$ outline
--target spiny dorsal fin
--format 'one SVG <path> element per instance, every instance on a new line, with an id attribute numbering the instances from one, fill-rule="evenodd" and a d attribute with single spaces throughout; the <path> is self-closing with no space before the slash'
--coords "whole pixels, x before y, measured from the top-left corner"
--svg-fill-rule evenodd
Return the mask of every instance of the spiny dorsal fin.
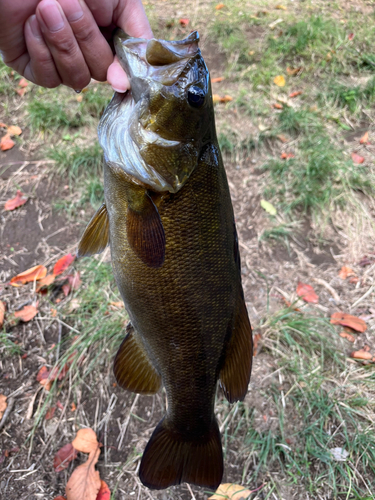
<path id="1" fill-rule="evenodd" d="M 123 388 L 130 391 L 141 394 L 155 394 L 159 389 L 161 385 L 161 378 L 152 365 L 139 337 L 130 323 L 127 328 L 127 334 L 117 353 L 114 364 L 114 374 L 119 385 Z"/>
<path id="2" fill-rule="evenodd" d="M 109 223 L 107 211 L 105 203 L 104 202 L 94 215 L 87 226 L 81 239 L 78 248 L 77 255 L 78 257 L 89 256 L 100 253 L 105 249 L 109 242 Z"/>
<path id="3" fill-rule="evenodd" d="M 232 334 L 226 352 L 224 366 L 220 373 L 220 382 L 227 400 L 231 403 L 243 399 L 246 395 L 251 373 L 253 349 L 252 331 L 245 303 L 243 297 L 242 286 L 237 301 L 238 301 Z"/>

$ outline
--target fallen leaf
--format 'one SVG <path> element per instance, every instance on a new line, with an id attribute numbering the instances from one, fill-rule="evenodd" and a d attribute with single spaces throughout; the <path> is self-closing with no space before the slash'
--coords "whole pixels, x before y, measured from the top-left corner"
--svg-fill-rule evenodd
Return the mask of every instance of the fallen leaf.
<path id="1" fill-rule="evenodd" d="M 75 259 L 75 258 L 76 257 L 69 253 L 58 260 L 55 265 L 53 270 L 53 274 L 56 276 L 62 274 L 72 263 Z"/>
<path id="2" fill-rule="evenodd" d="M 96 500 L 110 500 L 111 494 L 111 492 L 107 484 L 102 480 L 101 481 L 101 486 L 97 496 Z"/>
<path id="3" fill-rule="evenodd" d="M 272 107 L 276 109 L 280 109 L 279 110 L 283 109 L 283 105 L 279 103 L 274 103 L 273 105 L 272 103 Z"/>
<path id="4" fill-rule="evenodd" d="M 217 83 L 222 81 L 225 80 L 225 77 L 215 77 L 217 78 L 212 78 L 211 81 L 213 83 Z"/>
<path id="5" fill-rule="evenodd" d="M 90 428 L 83 428 L 78 431 L 75 438 L 72 442 L 72 444 L 76 450 L 81 451 L 79 452 L 89 453 L 93 451 L 98 448 L 99 442 L 98 444 L 96 433 Z"/>
<path id="6" fill-rule="evenodd" d="M 364 267 L 372 264 L 373 262 L 374 257 L 370 257 L 366 255 L 364 255 L 360 261 L 359 260 L 358 264 L 360 267 Z"/>
<path id="7" fill-rule="evenodd" d="M 39 280 L 36 288 L 36 292 L 39 292 L 42 288 L 50 286 L 54 281 L 55 279 L 55 275 L 51 274 L 46 276 L 43 279 Z"/>
<path id="8" fill-rule="evenodd" d="M 73 401 L 71 404 L 71 408 L 70 408 L 72 412 L 76 411 L 76 405 Z"/>
<path id="9" fill-rule="evenodd" d="M 56 404 L 57 408 L 60 408 L 58 409 L 63 410 L 64 408 L 63 404 L 59 401 L 61 400 L 58 400 Z"/>
<path id="10" fill-rule="evenodd" d="M 47 367 L 46 366 L 42 366 L 38 372 L 36 379 L 36 380 L 40 382 L 44 380 L 48 379 L 49 373 L 49 371 Z"/>
<path id="11" fill-rule="evenodd" d="M 7 125 L 5 123 L 1 122 L 0 123 L 0 128 L 7 128 Z"/>
<path id="12" fill-rule="evenodd" d="M 260 203 L 262 208 L 268 213 L 273 216 L 275 216 L 277 213 L 277 209 L 269 202 L 263 199 L 262 199 Z"/>
<path id="13" fill-rule="evenodd" d="M 54 498 L 54 500 L 66 500 L 66 498 L 60 495 L 60 496 Z"/>
<path id="14" fill-rule="evenodd" d="M 316 304 L 320 301 L 312 286 L 301 282 L 298 282 L 296 291 L 297 295 L 307 302 Z"/>
<path id="15" fill-rule="evenodd" d="M 79 95 L 77 95 L 76 98 L 77 102 L 82 102 L 83 98 L 83 95 L 81 94 Z"/>
<path id="16" fill-rule="evenodd" d="M 359 144 L 367 144 L 368 142 L 369 136 L 369 132 L 367 131 L 362 137 L 359 142 L 361 143 Z"/>
<path id="17" fill-rule="evenodd" d="M 232 101 L 233 99 L 231 96 L 227 95 L 221 96 L 217 94 L 213 94 L 213 102 L 216 103 L 216 102 L 225 103 Z"/>
<path id="18" fill-rule="evenodd" d="M 41 280 L 46 277 L 47 272 L 47 268 L 42 265 L 37 265 L 19 274 L 11 279 L 10 282 L 11 285 L 17 287 L 21 286 L 29 282 L 32 282 L 37 280 Z"/>
<path id="19" fill-rule="evenodd" d="M 80 274 L 81 273 L 77 272 L 73 275 L 71 274 L 67 276 L 70 287 L 74 290 L 76 290 L 81 286 L 82 282 L 80 278 Z"/>
<path id="20" fill-rule="evenodd" d="M 4 206 L 4 210 L 10 211 L 15 209 L 23 205 L 27 202 L 28 198 L 19 190 L 18 189 L 15 198 L 8 200 L 7 201 Z"/>
<path id="21" fill-rule="evenodd" d="M 295 157 L 296 156 L 292 153 L 281 152 L 283 153 L 280 156 L 281 159 L 290 159 Z"/>
<path id="22" fill-rule="evenodd" d="M 353 152 L 351 156 L 354 163 L 359 164 L 360 164 L 364 163 L 365 159 L 365 158 L 361 156 L 354 152 Z"/>
<path id="23" fill-rule="evenodd" d="M 9 134 L 11 136 L 18 136 L 22 134 L 22 129 L 18 126 L 12 125 L 14 126 L 9 126 L 7 129 L 7 134 Z"/>
<path id="24" fill-rule="evenodd" d="M 68 443 L 68 444 L 59 449 L 54 458 L 53 466 L 56 473 L 58 473 L 66 469 L 71 461 L 72 461 L 78 456 L 78 451 L 73 447 L 72 443 Z"/>
<path id="25" fill-rule="evenodd" d="M 344 331 L 340 333 L 340 337 L 344 338 L 353 343 L 355 342 L 356 338 L 351 334 L 347 332 Z"/>
<path id="26" fill-rule="evenodd" d="M 347 266 L 343 266 L 340 271 L 339 273 L 339 277 L 344 280 L 349 276 L 355 276 L 355 274 L 353 270 L 349 267 Z"/>
<path id="27" fill-rule="evenodd" d="M 20 89 L 16 89 L 16 93 L 20 96 L 22 97 L 24 96 L 26 92 L 26 88 L 18 88 Z"/>
<path id="28" fill-rule="evenodd" d="M 275 6 L 275 9 L 282 10 L 287 10 L 287 7 L 283 5 L 279 4 Z"/>
<path id="29" fill-rule="evenodd" d="M 49 408 L 47 412 L 46 411 L 45 420 L 49 420 L 52 419 L 56 410 L 56 407 L 53 407 Z"/>
<path id="30" fill-rule="evenodd" d="M 23 88 L 27 87 L 29 83 L 25 78 L 21 78 L 18 83 L 18 86 L 22 88 Z"/>
<path id="31" fill-rule="evenodd" d="M 350 357 L 357 359 L 368 360 L 372 360 L 372 356 L 373 357 L 371 353 L 363 349 L 360 349 L 362 350 L 355 351 L 351 353 Z"/>
<path id="32" fill-rule="evenodd" d="M 294 68 L 287 67 L 287 69 L 286 70 L 288 75 L 293 76 L 297 75 L 302 69 L 302 67 Z"/>
<path id="33" fill-rule="evenodd" d="M 258 351 L 258 344 L 261 338 L 261 334 L 259 333 L 258 333 L 254 335 L 253 340 L 253 356 L 256 356 Z"/>
<path id="34" fill-rule="evenodd" d="M 189 24 L 190 20 L 187 18 L 182 18 L 179 20 L 179 24 L 184 27 L 185 27 Z"/>
<path id="35" fill-rule="evenodd" d="M 225 7 L 225 4 L 221 3 L 220 3 L 216 5 L 215 8 L 216 10 L 220 10 Z"/>
<path id="36" fill-rule="evenodd" d="M 0 143 L 0 150 L 5 151 L 13 148 L 15 144 L 15 143 L 11 138 L 10 134 L 7 133 L 1 138 Z"/>
<path id="37" fill-rule="evenodd" d="M 27 322 L 31 320 L 35 317 L 38 312 L 37 308 L 36 307 L 31 305 L 28 305 L 23 307 L 20 311 L 17 311 L 14 313 L 15 317 L 19 318 L 22 322 Z"/>
<path id="38" fill-rule="evenodd" d="M 98 448 L 89 454 L 87 462 L 77 467 L 73 472 L 66 486 L 66 494 L 67 500 L 95 500 L 101 487 L 101 481 L 99 476 L 99 472 L 95 470 L 95 464 L 97 463 L 100 453 L 100 449 Z"/>
<path id="39" fill-rule="evenodd" d="M 117 301 L 119 302 L 110 302 L 110 305 L 115 307 L 116 308 L 120 308 L 118 309 L 124 308 L 124 303 L 121 301 Z"/>
<path id="40" fill-rule="evenodd" d="M 7 398 L 8 397 L 3 394 L 0 394 L 0 421 L 2 418 L 3 414 L 7 407 L 7 401 L 6 403 Z"/>
<path id="41" fill-rule="evenodd" d="M 330 323 L 333 324 L 337 324 L 342 326 L 346 326 L 352 329 L 361 333 L 365 332 L 367 328 L 366 322 L 357 317 L 349 314 L 340 312 L 337 312 L 333 314 L 332 313 Z"/>
<path id="42" fill-rule="evenodd" d="M 289 141 L 287 137 L 281 134 L 280 134 L 276 136 L 282 143 L 287 143 Z"/>
<path id="43" fill-rule="evenodd" d="M 294 92 L 293 92 L 290 94 L 289 95 L 290 98 L 293 98 L 302 94 L 304 92 L 300 91 L 296 91 Z"/>
<path id="44" fill-rule="evenodd" d="M 4 320 L 5 312 L 6 308 L 5 307 L 5 303 L 1 301 L 0 302 L 0 328 L 2 327 Z"/>
<path id="45" fill-rule="evenodd" d="M 251 493 L 251 491 L 240 485 L 229 483 L 222 483 L 218 488 L 213 496 L 209 497 L 209 500 L 226 500 L 224 499 L 233 500 L 243 500 L 247 498 Z"/>
<path id="46" fill-rule="evenodd" d="M 358 283 L 359 279 L 357 276 L 353 276 L 355 277 L 351 277 L 349 281 L 349 283 L 353 283 L 354 284 Z"/>
<path id="47" fill-rule="evenodd" d="M 354 33 L 350 33 L 348 36 L 348 38 L 350 41 L 354 39 L 355 34 Z"/>
<path id="48" fill-rule="evenodd" d="M 285 77 L 281 75 L 279 75 L 275 77 L 273 81 L 276 85 L 280 87 L 284 87 L 286 83 Z"/>
<path id="49" fill-rule="evenodd" d="M 62 286 L 62 290 L 64 294 L 65 297 L 67 297 L 70 292 L 71 289 L 70 284 L 67 283 Z"/>

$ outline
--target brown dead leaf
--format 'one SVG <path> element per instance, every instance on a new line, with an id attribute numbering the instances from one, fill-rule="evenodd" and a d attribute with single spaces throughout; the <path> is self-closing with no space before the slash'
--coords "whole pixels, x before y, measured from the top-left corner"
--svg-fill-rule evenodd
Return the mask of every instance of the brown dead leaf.
<path id="1" fill-rule="evenodd" d="M 282 143 L 286 143 L 290 140 L 287 137 L 281 134 L 280 134 L 276 136 Z"/>
<path id="2" fill-rule="evenodd" d="M 81 286 L 82 282 L 80 278 L 80 273 L 78 272 L 77 271 L 74 275 L 70 274 L 67 276 L 69 284 L 71 288 L 71 289 L 76 290 Z"/>
<path id="3" fill-rule="evenodd" d="M 354 152 L 353 152 L 351 156 L 354 163 L 359 164 L 360 164 L 364 163 L 365 159 L 365 158 L 361 156 Z"/>
<path id="4" fill-rule="evenodd" d="M 343 266 L 340 271 L 339 273 L 339 277 L 344 280 L 348 277 L 351 276 L 355 276 L 355 274 L 353 270 L 349 267 L 347 266 Z"/>
<path id="5" fill-rule="evenodd" d="M 258 344 L 261 338 L 261 334 L 259 333 L 258 333 L 254 335 L 253 340 L 253 356 L 256 356 L 257 354 L 258 348 Z"/>
<path id="6" fill-rule="evenodd" d="M 287 69 L 286 70 L 288 75 L 293 76 L 297 75 L 302 69 L 302 67 L 294 68 L 287 67 Z"/>
<path id="7" fill-rule="evenodd" d="M 9 134 L 11 136 L 18 136 L 22 134 L 22 129 L 18 126 L 12 125 L 7 128 L 7 134 Z"/>
<path id="8" fill-rule="evenodd" d="M 220 3 L 216 5 L 215 8 L 216 10 L 220 10 L 224 8 L 225 6 L 225 4 L 224 3 Z"/>
<path id="9" fill-rule="evenodd" d="M 211 81 L 213 83 L 218 83 L 226 79 L 223 76 L 221 77 L 212 78 Z"/>
<path id="10" fill-rule="evenodd" d="M 189 23 L 191 21 L 187 18 L 181 18 L 180 20 L 179 18 L 179 23 L 182 27 L 186 27 Z"/>
<path id="11" fill-rule="evenodd" d="M 119 309 L 124 308 L 124 303 L 121 301 L 117 301 L 119 302 L 110 302 L 110 305 L 114 307 Z"/>
<path id="12" fill-rule="evenodd" d="M 227 95 L 221 96 L 217 94 L 213 94 L 212 98 L 214 103 L 226 103 L 232 101 L 233 99 L 231 96 Z"/>
<path id="13" fill-rule="evenodd" d="M 295 155 L 291 153 L 282 152 L 282 154 L 280 156 L 281 159 L 290 159 L 295 157 Z"/>
<path id="14" fill-rule="evenodd" d="M 37 265 L 17 275 L 10 280 L 10 284 L 13 286 L 18 287 L 30 282 L 41 280 L 46 276 L 47 272 L 47 268 L 42 265 Z"/>
<path id="15" fill-rule="evenodd" d="M 272 107 L 276 109 L 280 109 L 279 110 L 283 109 L 283 105 L 279 103 L 274 103 L 273 105 L 272 103 Z"/>
<path id="16" fill-rule="evenodd" d="M 42 288 L 50 286 L 54 281 L 55 279 L 55 275 L 51 274 L 46 276 L 43 279 L 39 280 L 36 288 L 36 292 L 39 292 Z"/>
<path id="17" fill-rule="evenodd" d="M 5 411 L 7 407 L 7 401 L 6 403 L 7 398 L 8 397 L 3 394 L 0 394 L 0 421 L 2 418 L 3 414 Z"/>
<path id="18" fill-rule="evenodd" d="M 297 289 L 296 288 L 297 295 L 307 302 L 316 304 L 320 301 L 312 286 L 301 282 L 298 282 Z"/>
<path id="19" fill-rule="evenodd" d="M 245 500 L 251 493 L 251 491 L 240 485 L 229 483 L 222 483 L 218 488 L 213 496 L 209 497 L 209 500 Z"/>
<path id="20" fill-rule="evenodd" d="M 359 142 L 361 143 L 359 144 L 367 144 L 368 142 L 369 136 L 369 132 L 367 131 L 362 137 Z"/>
<path id="21" fill-rule="evenodd" d="M 275 6 L 275 9 L 282 10 L 287 10 L 287 7 L 281 4 L 279 4 Z"/>
<path id="22" fill-rule="evenodd" d="M 56 410 L 56 407 L 50 407 L 47 411 L 45 416 L 45 420 L 49 420 L 52 419 Z"/>
<path id="23" fill-rule="evenodd" d="M 0 143 L 0 150 L 2 151 L 6 151 L 13 148 L 15 144 L 15 143 L 11 138 L 10 134 L 7 133 L 1 138 Z"/>
<path id="24" fill-rule="evenodd" d="M 62 471 L 68 467 L 69 463 L 75 459 L 78 455 L 78 451 L 74 449 L 72 443 L 68 443 L 68 444 L 59 449 L 54 458 L 53 466 L 56 472 L 58 473 Z"/>
<path id="25" fill-rule="evenodd" d="M 0 302 L 0 329 L 2 326 L 4 321 L 5 311 L 6 310 L 5 303 L 1 301 Z"/>
<path id="26" fill-rule="evenodd" d="M 80 429 L 77 433 L 75 439 L 71 442 L 75 449 L 81 452 L 88 453 L 93 452 L 99 445 L 95 431 L 90 428 Z"/>
<path id="27" fill-rule="evenodd" d="M 303 92 L 301 91 L 296 91 L 289 94 L 290 99 L 291 98 L 293 98 L 303 94 Z"/>
<path id="28" fill-rule="evenodd" d="M 365 332 L 367 328 L 365 321 L 355 316 L 345 313 L 337 312 L 333 314 L 332 313 L 330 322 L 337 325 L 346 326 L 352 329 L 361 333 Z"/>
<path id="29" fill-rule="evenodd" d="M 356 338 L 351 334 L 347 332 L 343 331 L 339 334 L 340 336 L 340 337 L 344 338 L 353 343 L 355 342 Z"/>
<path id="30" fill-rule="evenodd" d="M 71 404 L 71 408 L 69 409 L 73 412 L 76 411 L 76 405 L 73 401 Z"/>
<path id="31" fill-rule="evenodd" d="M 4 210 L 10 211 L 15 209 L 23 205 L 27 202 L 28 198 L 19 190 L 18 189 L 16 195 L 13 199 L 7 200 L 7 201 L 4 206 Z"/>
<path id="32" fill-rule="evenodd" d="M 373 356 L 371 353 L 364 349 L 363 349 L 356 351 L 352 352 L 350 356 L 353 358 L 357 359 L 368 360 L 372 360 Z"/>
<path id="33" fill-rule="evenodd" d="M 77 467 L 73 472 L 66 486 L 66 494 L 67 500 L 96 500 L 99 491 L 101 486 L 101 482 L 99 472 L 95 470 L 95 466 L 98 460 L 100 453 L 100 448 L 95 448 L 97 449 L 90 452 L 87 462 Z"/>
<path id="34" fill-rule="evenodd" d="M 286 83 L 285 77 L 282 75 L 277 75 L 274 79 L 273 81 L 276 85 L 280 87 L 284 87 Z"/>
<path id="35" fill-rule="evenodd" d="M 31 320 L 35 317 L 38 312 L 37 307 L 36 307 L 32 305 L 28 305 L 23 307 L 20 311 L 15 311 L 14 316 L 18 318 L 23 322 L 27 322 Z"/>

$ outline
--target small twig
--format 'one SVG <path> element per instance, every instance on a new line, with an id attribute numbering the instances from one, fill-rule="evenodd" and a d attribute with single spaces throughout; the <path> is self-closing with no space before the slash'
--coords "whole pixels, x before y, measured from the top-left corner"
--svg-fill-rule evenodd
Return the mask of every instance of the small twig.
<path id="1" fill-rule="evenodd" d="M 339 296 L 335 289 L 324 280 L 322 279 L 317 278 L 313 278 L 314 281 L 319 284 L 325 287 L 331 294 L 336 302 L 336 303 L 340 303 L 340 301 L 341 301 Z"/>
<path id="2" fill-rule="evenodd" d="M 356 301 L 354 302 L 352 306 L 350 306 L 350 309 L 353 309 L 361 302 L 371 294 L 375 287 L 375 285 L 372 285 L 366 293 Z"/>
<path id="3" fill-rule="evenodd" d="M 119 441 L 118 450 L 122 449 L 121 448 L 122 442 L 124 437 L 133 411 L 137 403 L 139 398 L 139 394 L 137 394 L 132 405 L 124 423 L 122 427 L 121 432 L 118 439 Z"/>
<path id="4" fill-rule="evenodd" d="M 60 322 L 56 322 L 58 323 L 58 339 L 57 343 L 56 358 L 56 363 L 57 363 L 59 359 L 60 347 L 62 332 L 62 325 Z"/>
<path id="5" fill-rule="evenodd" d="M 196 498 L 189 484 L 187 482 L 186 484 L 188 489 L 190 493 L 193 500 L 196 500 Z"/>
<path id="6" fill-rule="evenodd" d="M 9 398 L 7 398 L 7 408 L 6 408 L 0 423 L 0 430 L 3 428 L 12 410 L 15 400 L 15 398 L 11 397 Z"/>

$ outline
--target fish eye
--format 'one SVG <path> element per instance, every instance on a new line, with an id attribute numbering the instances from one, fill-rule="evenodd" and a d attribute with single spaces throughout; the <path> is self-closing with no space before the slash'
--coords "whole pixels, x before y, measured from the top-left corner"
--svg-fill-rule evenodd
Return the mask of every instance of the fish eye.
<path id="1" fill-rule="evenodd" d="M 196 108 L 200 108 L 203 104 L 205 99 L 205 93 L 202 89 L 197 86 L 193 86 L 189 88 L 187 98 L 188 96 L 188 101 L 191 106 Z"/>

